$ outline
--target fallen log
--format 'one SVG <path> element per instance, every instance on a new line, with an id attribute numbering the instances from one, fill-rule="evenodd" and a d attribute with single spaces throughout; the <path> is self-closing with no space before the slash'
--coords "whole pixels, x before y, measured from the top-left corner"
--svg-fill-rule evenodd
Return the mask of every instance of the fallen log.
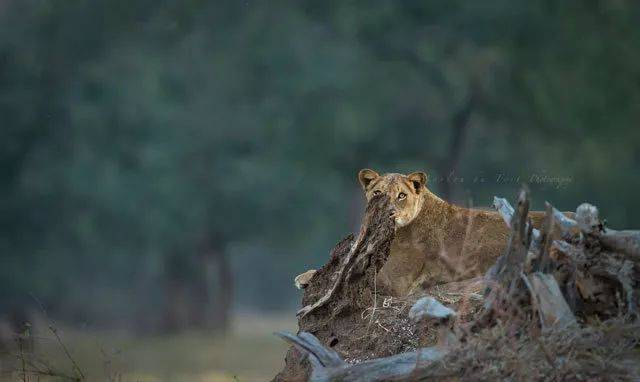
<path id="1" fill-rule="evenodd" d="M 579 226 L 581 231 L 585 234 L 595 236 L 602 246 L 610 251 L 623 253 L 629 256 L 633 261 L 640 261 L 640 231 L 634 230 L 626 230 L 618 231 L 605 227 L 599 218 L 599 212 L 597 208 L 587 203 L 582 203 L 576 211 L 576 219 L 575 223 Z"/>
<path id="2" fill-rule="evenodd" d="M 483 311 L 471 326 L 475 329 L 489 325 L 497 318 L 506 315 L 518 315 L 512 308 L 518 308 L 518 302 L 521 298 L 518 284 L 522 282 L 520 275 L 523 271 L 528 251 L 534 231 L 533 226 L 527 220 L 529 205 L 528 191 L 524 189 L 519 192 L 517 208 L 513 209 L 505 199 L 497 198 L 500 202 L 501 213 L 505 222 L 509 220 L 511 230 L 506 251 L 498 259 L 493 267 L 487 273 L 485 277 L 487 288 L 485 292 L 485 300 Z M 541 237 L 538 232 L 537 239 Z M 507 215 L 511 211 L 511 216 Z"/>
<path id="3" fill-rule="evenodd" d="M 605 249 L 616 252 L 620 252 L 626 254 L 632 261 L 640 261 L 640 231 L 618 231 L 607 229 L 598 235 L 598 239 Z"/>
<path id="4" fill-rule="evenodd" d="M 592 379 L 607 375 L 613 379 L 636 380 L 640 378 L 640 357 L 637 351 L 640 335 L 638 316 L 640 264 L 638 254 L 640 236 L 638 231 L 615 231 L 604 227 L 594 206 L 581 204 L 574 215 L 561 212 L 548 203 L 541 230 L 534 229 L 528 216 L 529 193 L 522 189 L 515 209 L 503 198 L 494 198 L 494 204 L 510 230 L 507 248 L 481 282 L 475 281 L 476 288 L 485 288 L 484 299 L 471 309 L 472 315 L 461 322 L 461 316 L 443 304 L 448 298 L 435 300 L 429 296 L 415 296 L 408 310 L 407 301 L 395 306 L 399 301 L 376 293 L 375 272 L 385 259 L 389 234 L 379 235 L 382 214 L 365 219 L 358 238 L 345 240 L 337 246 L 330 263 L 336 265 L 317 272 L 325 281 L 332 277 L 328 291 L 305 293 L 305 307 L 310 310 L 300 315 L 300 335 L 279 334 L 309 359 L 309 378 L 313 381 L 363 381 L 440 379 L 523 380 L 541 380 Z M 438 339 L 436 347 L 424 345 L 435 343 L 433 333 Z M 396 328 L 408 328 L 407 336 Z M 384 310 L 393 312 L 382 320 Z M 464 303 L 454 308 L 461 313 Z"/>
<path id="5" fill-rule="evenodd" d="M 345 362 L 333 351 L 322 346 L 320 342 L 312 334 L 304 332 L 297 335 L 284 332 L 277 332 L 276 335 L 295 346 L 302 352 L 307 355 L 312 365 L 312 369 L 309 382 L 318 382 L 338 381 L 343 382 L 378 382 L 408 378 L 418 369 L 428 368 L 433 364 L 443 358 L 445 352 L 435 347 L 422 348 L 412 352 L 408 352 L 388 357 L 367 361 L 352 365 Z"/>
<path id="6" fill-rule="evenodd" d="M 536 272 L 528 276 L 521 275 L 531 293 L 533 303 L 539 315 L 542 327 L 546 329 L 554 328 L 564 328 L 576 324 L 576 319 L 564 298 L 554 277 L 550 275 Z"/>
<path id="7" fill-rule="evenodd" d="M 558 222 L 563 232 L 568 232 L 572 229 L 578 227 L 577 221 L 568 217 L 557 209 L 547 202 L 546 205 L 551 208 L 552 215 L 556 222 Z"/>
<path id="8" fill-rule="evenodd" d="M 312 371 L 308 381 L 315 382 L 339 381 L 344 382 L 412 381 L 508 380 L 545 381 L 574 380 L 601 380 L 605 376 L 607 380 L 636 381 L 640 379 L 640 357 L 636 349 L 640 341 L 640 324 L 636 322 L 629 323 L 615 320 L 592 327 L 580 327 L 576 325 L 545 331 L 539 336 L 512 336 L 500 326 L 491 329 L 487 329 L 454 348 L 425 347 L 414 351 L 352 364 L 344 361 L 327 349 L 311 334 L 301 332 L 298 336 L 287 333 L 275 333 L 295 346 L 312 361 Z"/>

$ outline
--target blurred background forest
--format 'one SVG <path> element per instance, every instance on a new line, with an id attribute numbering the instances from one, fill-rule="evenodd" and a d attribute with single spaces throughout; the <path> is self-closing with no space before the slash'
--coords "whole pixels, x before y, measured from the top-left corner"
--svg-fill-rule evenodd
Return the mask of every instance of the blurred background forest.
<path id="1" fill-rule="evenodd" d="M 568 211 L 584 200 L 598 205 L 612 227 L 638 227 L 640 171 L 640 3 L 621 0 L 570 2 L 511 0 L 467 1 L 351 1 L 1 0 L 0 11 L 0 317 L 18 323 L 42 305 L 49 316 L 72 327 L 124 328 L 136 334 L 153 335 L 195 330 L 224 330 L 236 315 L 283 311 L 292 317 L 300 298 L 291 281 L 296 274 L 323 265 L 333 244 L 357 226 L 363 203 L 355 173 L 363 167 L 392 172 L 427 171 L 430 188 L 454 203 L 488 206 L 494 194 L 512 198 L 521 182 L 530 184 L 537 209 L 547 200 Z"/>

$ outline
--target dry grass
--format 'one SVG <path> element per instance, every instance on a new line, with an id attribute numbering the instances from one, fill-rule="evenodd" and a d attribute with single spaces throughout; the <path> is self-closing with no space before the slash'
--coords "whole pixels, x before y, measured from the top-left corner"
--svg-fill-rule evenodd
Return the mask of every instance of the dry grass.
<path id="1" fill-rule="evenodd" d="M 636 381 L 640 379 L 640 356 L 637 349 L 640 339 L 640 323 L 627 323 L 621 318 L 594 326 L 583 328 L 573 327 L 562 330 L 542 332 L 538 337 L 526 334 L 516 335 L 508 332 L 502 324 L 480 332 L 459 348 L 455 349 L 439 364 L 412 376 L 417 380 L 423 378 L 445 378 L 469 380 L 561 381 L 597 381 L 601 380 L 622 381 Z"/>
<path id="2" fill-rule="evenodd" d="M 233 330 L 223 336 L 202 332 L 189 332 L 175 335 L 138 337 L 122 332 L 91 331 L 65 327 L 59 327 L 57 332 L 74 360 L 85 375 L 87 381 L 260 381 L 271 379 L 284 365 L 283 355 L 288 346 L 271 334 L 275 330 L 296 331 L 296 323 L 291 314 L 285 315 L 243 315 L 235 317 Z M 74 367 L 52 334 L 45 331 L 34 332 L 34 358 L 45 361 L 55 370 L 72 376 Z M 23 381 L 20 364 L 13 355 L 0 359 L 2 371 L 0 381 Z M 62 380 L 41 376 L 39 381 Z M 28 381 L 37 381 L 36 375 L 30 375 Z"/>

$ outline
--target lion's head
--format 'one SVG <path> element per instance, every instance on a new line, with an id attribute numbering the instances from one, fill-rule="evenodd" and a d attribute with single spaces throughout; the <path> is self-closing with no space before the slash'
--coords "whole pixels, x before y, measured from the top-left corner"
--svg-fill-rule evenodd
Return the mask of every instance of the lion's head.
<path id="1" fill-rule="evenodd" d="M 364 190 L 367 201 L 375 195 L 382 193 L 386 194 L 390 199 L 394 210 L 395 222 L 398 227 L 402 227 L 407 225 L 413 221 L 418 215 L 422 207 L 424 199 L 423 194 L 426 189 L 425 187 L 427 176 L 424 172 L 416 172 L 406 175 L 394 173 L 390 173 L 381 175 L 374 171 L 369 169 L 363 169 L 358 174 L 358 179 Z"/>

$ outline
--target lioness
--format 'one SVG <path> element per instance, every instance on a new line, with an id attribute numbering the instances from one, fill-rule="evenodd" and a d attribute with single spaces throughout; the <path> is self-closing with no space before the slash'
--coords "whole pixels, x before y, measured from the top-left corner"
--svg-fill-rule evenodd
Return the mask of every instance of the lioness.
<path id="1" fill-rule="evenodd" d="M 419 288 L 483 275 L 506 248 L 509 231 L 501 216 L 494 211 L 464 208 L 447 203 L 426 188 L 427 176 L 424 172 L 415 172 L 407 175 L 392 173 L 380 175 L 371 169 L 363 169 L 358 174 L 358 179 L 364 191 L 367 200 L 378 194 L 383 193 L 389 196 L 393 207 L 396 230 L 389 258 L 379 273 L 378 282 L 396 296 L 404 296 Z M 303 287 L 311 281 L 314 271 L 308 271 L 296 278 L 296 286 Z M 544 216 L 544 212 L 529 212 L 535 227 L 539 227 Z"/>

